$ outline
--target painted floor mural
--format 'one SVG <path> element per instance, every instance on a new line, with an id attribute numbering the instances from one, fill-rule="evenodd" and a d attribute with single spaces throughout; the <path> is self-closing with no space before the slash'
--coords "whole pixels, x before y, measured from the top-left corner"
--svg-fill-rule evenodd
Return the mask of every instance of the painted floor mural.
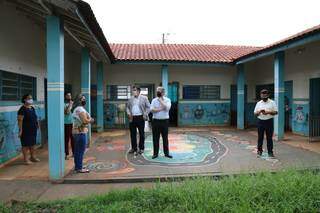
<path id="1" fill-rule="evenodd" d="M 153 152 L 153 148 L 152 135 L 147 135 L 145 142 L 145 154 L 136 156 L 127 154 L 128 161 L 136 165 L 152 165 L 175 166 L 181 166 L 179 165 L 188 166 L 205 165 L 214 163 L 218 161 L 226 152 L 226 148 L 214 137 L 203 134 L 197 133 L 189 133 L 169 133 L 169 147 L 170 153 L 173 157 L 172 159 L 166 158 L 163 153 L 162 148 L 162 140 L 160 137 L 160 146 L 159 157 L 155 159 L 152 159 Z"/>

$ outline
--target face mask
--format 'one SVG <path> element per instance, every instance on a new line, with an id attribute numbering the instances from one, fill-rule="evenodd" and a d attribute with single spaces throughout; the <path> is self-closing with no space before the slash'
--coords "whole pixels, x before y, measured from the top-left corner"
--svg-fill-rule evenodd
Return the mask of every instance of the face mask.
<path id="1" fill-rule="evenodd" d="M 268 98 L 263 98 L 262 100 L 265 102 L 267 102 Z"/>
<path id="2" fill-rule="evenodd" d="M 33 103 L 33 99 L 30 99 L 26 100 L 26 103 L 30 105 Z"/>
<path id="3" fill-rule="evenodd" d="M 81 101 L 81 105 L 84 106 L 86 105 L 86 100 L 82 100 L 84 101 Z"/>
<path id="4" fill-rule="evenodd" d="M 157 93 L 157 97 L 161 97 L 162 96 L 161 92 L 158 91 Z"/>

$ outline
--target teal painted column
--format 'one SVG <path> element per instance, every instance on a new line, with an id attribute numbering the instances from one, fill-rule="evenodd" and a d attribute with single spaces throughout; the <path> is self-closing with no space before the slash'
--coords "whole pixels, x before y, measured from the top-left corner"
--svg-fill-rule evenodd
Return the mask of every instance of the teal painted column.
<path id="1" fill-rule="evenodd" d="M 91 77 L 90 79 L 91 73 L 91 66 L 90 53 L 88 48 L 82 48 L 81 63 L 81 92 L 86 98 L 86 107 L 85 107 L 88 113 L 91 114 L 91 97 L 90 93 L 91 87 Z M 88 141 L 90 145 L 91 139 L 91 125 L 89 125 L 88 137 Z"/>
<path id="2" fill-rule="evenodd" d="M 47 80 L 48 110 L 48 138 L 49 160 L 49 176 L 51 181 L 59 181 L 64 177 L 65 163 L 64 138 L 64 34 L 63 23 L 57 16 L 48 16 L 46 19 L 47 34 L 46 32 L 47 52 Z"/>
<path id="3" fill-rule="evenodd" d="M 241 64 L 237 65 L 237 128 L 240 129 L 244 129 L 245 127 L 244 123 L 245 119 L 244 117 L 245 111 L 245 107 L 244 103 L 245 103 L 244 97 L 245 91 L 244 92 L 245 86 L 245 79 L 244 68 L 244 64 Z"/>
<path id="4" fill-rule="evenodd" d="M 161 75 L 162 79 L 162 86 L 164 87 L 167 97 L 168 95 L 168 65 L 162 65 Z"/>
<path id="5" fill-rule="evenodd" d="M 274 88 L 274 95 L 276 104 L 278 108 L 278 115 L 275 116 L 274 123 L 274 132 L 277 140 L 282 140 L 284 136 L 285 113 L 284 106 L 284 68 L 285 54 L 282 50 L 281 52 L 277 52 L 275 55 L 274 62 L 274 81 L 275 85 Z"/>
<path id="6" fill-rule="evenodd" d="M 97 67 L 97 120 L 98 132 L 100 132 L 104 130 L 104 117 L 103 119 L 104 112 L 103 93 L 103 85 L 104 77 L 103 68 L 103 64 L 102 62 L 98 62 Z"/>

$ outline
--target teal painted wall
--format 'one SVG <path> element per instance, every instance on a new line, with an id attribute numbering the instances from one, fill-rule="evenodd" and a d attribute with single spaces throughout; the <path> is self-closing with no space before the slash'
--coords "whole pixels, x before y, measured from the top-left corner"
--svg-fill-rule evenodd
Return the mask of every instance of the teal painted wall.
<path id="1" fill-rule="evenodd" d="M 0 113 L 0 164 L 1 164 L 20 154 L 21 150 L 21 145 L 20 140 L 18 137 L 18 128 L 17 115 L 17 111 L 8 111 L 9 107 L 16 107 L 14 106 L 9 106 L 1 109 L 5 109 Z M 42 144 L 46 142 L 47 134 L 47 129 L 45 120 L 45 112 L 44 108 L 37 105 L 33 106 L 35 107 L 38 118 L 41 122 L 41 127 L 39 132 L 38 130 L 37 141 L 38 145 Z"/>
<path id="2" fill-rule="evenodd" d="M 254 114 L 254 110 L 256 103 L 254 102 L 250 102 L 252 103 L 246 103 L 245 111 L 246 119 L 245 117 L 246 121 L 246 125 L 247 127 L 256 126 L 257 122 L 257 118 Z"/>
<path id="3" fill-rule="evenodd" d="M 91 97 L 90 95 L 91 99 L 91 117 L 93 117 L 96 121 L 97 111 L 97 85 L 95 84 L 91 84 L 91 91 L 90 93 Z"/>
<path id="4" fill-rule="evenodd" d="M 209 102 L 201 101 L 197 102 L 197 101 L 190 102 L 184 101 L 186 102 L 179 102 L 178 109 L 178 126 L 189 126 L 204 125 L 202 126 L 209 125 L 230 125 L 230 102 L 221 101 L 213 102 Z"/>

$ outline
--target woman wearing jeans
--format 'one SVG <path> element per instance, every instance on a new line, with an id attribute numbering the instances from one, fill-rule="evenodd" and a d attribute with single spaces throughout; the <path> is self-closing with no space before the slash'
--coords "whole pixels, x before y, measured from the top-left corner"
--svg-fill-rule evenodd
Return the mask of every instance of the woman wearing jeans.
<path id="1" fill-rule="evenodd" d="M 73 116 L 73 127 L 72 132 L 74 140 L 75 148 L 74 159 L 75 167 L 75 171 L 78 173 L 87 173 L 90 171 L 87 169 L 83 169 L 83 158 L 86 147 L 87 136 L 88 130 L 88 126 L 89 124 L 94 122 L 94 120 L 90 115 L 85 109 L 86 101 L 85 96 L 79 94 L 78 99 L 76 106 L 73 111 L 72 118 Z"/>

